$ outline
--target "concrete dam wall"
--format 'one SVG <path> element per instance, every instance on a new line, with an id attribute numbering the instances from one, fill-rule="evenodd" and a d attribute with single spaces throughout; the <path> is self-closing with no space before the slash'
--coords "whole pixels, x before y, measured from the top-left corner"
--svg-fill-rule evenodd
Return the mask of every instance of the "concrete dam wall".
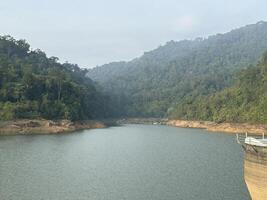
<path id="1" fill-rule="evenodd" d="M 267 147 L 264 147 L 247 144 L 243 145 L 245 151 L 244 170 L 244 178 L 251 196 L 252 200 L 267 200 Z"/>

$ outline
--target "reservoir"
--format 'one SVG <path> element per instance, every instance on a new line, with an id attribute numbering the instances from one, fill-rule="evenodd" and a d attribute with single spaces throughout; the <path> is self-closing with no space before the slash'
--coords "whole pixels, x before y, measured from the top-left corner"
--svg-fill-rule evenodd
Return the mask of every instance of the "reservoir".
<path id="1" fill-rule="evenodd" d="M 235 136 L 230 134 L 213 133 L 198 129 L 187 129 L 156 125 L 126 125 L 102 129 L 87 130 L 69 134 L 53 135 L 11 136 L 0 136 L 0 200 L 7 200 L 49 200 L 123 200 L 222 200 L 226 199 L 233 200 L 250 200 L 243 176 L 243 153 L 241 147 L 236 144 Z"/>

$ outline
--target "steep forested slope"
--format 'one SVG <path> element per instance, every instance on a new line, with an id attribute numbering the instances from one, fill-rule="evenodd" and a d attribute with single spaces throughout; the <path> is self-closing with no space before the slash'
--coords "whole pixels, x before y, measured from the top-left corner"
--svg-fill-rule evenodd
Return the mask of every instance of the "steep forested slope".
<path id="1" fill-rule="evenodd" d="M 259 22 L 259 23 L 234 30 L 225 34 L 219 34 L 203 39 L 199 38 L 191 41 L 187 40 L 176 42 L 172 41 L 161 47 L 129 62 L 123 62 L 113 63 L 97 67 L 89 70 L 88 76 L 99 84 L 102 89 L 111 96 L 113 112 L 114 116 L 165 116 L 167 112 L 171 112 L 176 105 L 189 99 L 193 102 L 198 96 L 211 94 L 224 88 L 230 85 L 234 74 L 239 70 L 246 67 L 250 64 L 255 64 L 261 55 L 267 48 L 267 22 Z"/>
<path id="2" fill-rule="evenodd" d="M 7 120 L 17 118 L 37 118 L 39 117 L 49 119 L 69 119 L 74 120 L 85 119 L 103 116 L 105 111 L 104 104 L 104 99 L 102 95 L 96 91 L 92 81 L 84 75 L 88 72 L 81 69 L 76 65 L 67 63 L 63 64 L 58 63 L 56 57 L 48 58 L 45 53 L 39 50 L 30 51 L 30 46 L 23 40 L 16 40 L 9 36 L 0 37 L 0 120 Z"/>
<path id="3" fill-rule="evenodd" d="M 256 66 L 251 66 L 246 69 L 241 71 L 238 76 L 234 85 L 221 91 L 209 96 L 199 96 L 191 102 L 189 99 L 185 100 L 176 106 L 174 110 L 170 114 L 174 118 L 205 120 L 223 122 L 227 121 L 230 122 L 254 122 L 267 123 L 267 51 L 262 58 Z"/>

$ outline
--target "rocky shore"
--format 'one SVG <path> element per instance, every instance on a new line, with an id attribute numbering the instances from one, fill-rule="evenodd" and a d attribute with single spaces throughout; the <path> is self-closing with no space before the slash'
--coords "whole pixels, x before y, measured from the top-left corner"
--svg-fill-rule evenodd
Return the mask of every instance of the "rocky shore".
<path id="1" fill-rule="evenodd" d="M 97 121 L 91 120 L 75 122 L 72 122 L 68 120 L 59 120 L 55 121 L 49 120 L 16 120 L 12 121 L 1 121 L 0 124 L 0 135 L 17 135 L 38 134 L 57 134 L 71 132 L 79 130 L 88 129 L 98 128 L 102 128 L 106 127 L 104 123 Z"/>
<path id="2" fill-rule="evenodd" d="M 267 124 L 259 124 L 239 123 L 220 123 L 204 121 L 197 121 L 177 120 L 168 120 L 167 125 L 179 127 L 188 128 L 197 128 L 206 129 L 209 131 L 219 132 L 236 133 L 246 133 L 246 132 L 251 134 L 260 135 L 263 133 L 267 134 Z"/>
<path id="3" fill-rule="evenodd" d="M 267 124 L 260 124 L 238 123 L 220 123 L 204 121 L 173 120 L 164 119 L 156 118 L 129 118 L 125 119 L 112 119 L 100 121 L 90 120 L 74 122 L 67 120 L 56 120 L 58 121 L 40 119 L 36 120 L 30 120 L 26 119 L 24 120 L 4 121 L 0 121 L 0 135 L 16 135 L 39 134 L 57 134 L 77 131 L 78 130 L 90 129 L 99 128 L 104 128 L 109 125 L 114 126 L 114 125 L 131 124 L 159 124 L 172 126 L 186 128 L 196 128 L 205 129 L 209 131 L 219 132 L 234 133 L 244 133 L 246 132 L 250 134 L 260 135 L 263 133 L 267 134 Z"/>

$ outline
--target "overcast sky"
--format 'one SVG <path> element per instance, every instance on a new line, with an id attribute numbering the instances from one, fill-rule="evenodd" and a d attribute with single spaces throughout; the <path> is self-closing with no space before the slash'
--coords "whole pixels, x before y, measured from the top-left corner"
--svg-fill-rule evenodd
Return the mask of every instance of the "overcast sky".
<path id="1" fill-rule="evenodd" d="M 128 60 L 142 55 L 144 51 L 148 51 L 154 49 L 170 40 L 192 39 L 196 37 L 204 37 L 212 34 L 228 32 L 229 30 L 260 21 L 267 21 L 267 0 L 93 0 L 0 0 L 0 35 L 10 35 L 18 39 L 25 39 L 31 44 L 32 48 L 39 48 L 47 53 L 48 56 L 55 56 L 59 57 L 61 62 L 67 61 L 78 64 L 82 67 L 92 67 L 113 61 Z"/>

